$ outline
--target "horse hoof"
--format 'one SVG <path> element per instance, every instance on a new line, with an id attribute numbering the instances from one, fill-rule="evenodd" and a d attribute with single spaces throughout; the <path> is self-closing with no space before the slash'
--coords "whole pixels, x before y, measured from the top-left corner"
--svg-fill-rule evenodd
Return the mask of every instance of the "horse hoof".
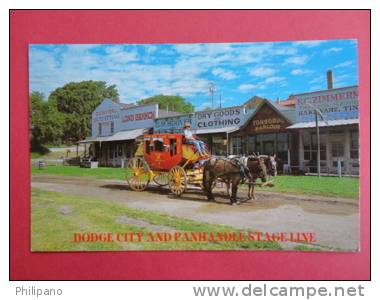
<path id="1" fill-rule="evenodd" d="M 231 203 L 232 206 L 237 206 L 237 203 L 233 202 L 235 203 Z"/>

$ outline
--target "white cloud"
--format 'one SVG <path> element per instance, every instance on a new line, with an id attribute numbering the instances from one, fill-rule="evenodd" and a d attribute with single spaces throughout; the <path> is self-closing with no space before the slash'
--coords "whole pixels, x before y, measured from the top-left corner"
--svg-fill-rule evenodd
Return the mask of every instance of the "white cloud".
<path id="1" fill-rule="evenodd" d="M 327 41 L 319 40 L 312 40 L 310 41 L 297 41 L 293 43 L 296 46 L 304 46 L 310 48 L 318 46 Z"/>
<path id="2" fill-rule="evenodd" d="M 318 76 L 309 81 L 309 84 L 313 85 L 318 84 L 320 84 L 326 81 L 326 77 L 322 75 Z"/>
<path id="3" fill-rule="evenodd" d="M 355 63 L 352 61 L 345 61 L 343 62 L 338 64 L 333 67 L 336 68 L 343 68 L 348 67 L 353 65 Z"/>
<path id="4" fill-rule="evenodd" d="M 273 76 L 275 77 L 270 77 L 266 79 L 265 79 L 264 83 L 268 84 L 277 83 L 283 83 L 287 80 L 286 79 L 285 77 Z"/>
<path id="5" fill-rule="evenodd" d="M 250 75 L 258 77 L 265 77 L 274 75 L 276 72 L 277 71 L 271 68 L 265 67 L 257 67 L 255 68 L 250 70 L 249 73 Z"/>
<path id="6" fill-rule="evenodd" d="M 237 78 L 237 76 L 234 72 L 227 70 L 225 70 L 221 68 L 217 68 L 212 70 L 212 74 L 221 78 L 225 80 L 231 80 Z"/>
<path id="7" fill-rule="evenodd" d="M 308 56 L 306 55 L 300 55 L 296 56 L 292 56 L 285 59 L 285 64 L 290 64 L 301 65 L 305 64 L 308 60 Z"/>
<path id="8" fill-rule="evenodd" d="M 291 72 L 292 75 L 304 75 L 313 73 L 313 71 L 312 70 L 302 69 L 293 69 Z"/>
<path id="9" fill-rule="evenodd" d="M 256 88 L 256 85 L 252 84 L 242 84 L 237 88 L 241 91 L 245 91 L 252 90 Z"/>
<path id="10" fill-rule="evenodd" d="M 327 49 L 322 52 L 325 54 L 334 53 L 338 53 L 342 51 L 344 49 L 337 47 L 333 47 L 328 49 Z"/>
<path id="11" fill-rule="evenodd" d="M 278 86 L 282 87 L 286 85 L 286 78 L 284 77 L 277 76 L 267 77 L 266 79 L 254 84 L 248 83 L 250 84 L 242 84 L 237 88 L 241 91 L 261 90 L 267 89 L 269 85 L 273 84 L 277 84 L 275 85 Z"/>

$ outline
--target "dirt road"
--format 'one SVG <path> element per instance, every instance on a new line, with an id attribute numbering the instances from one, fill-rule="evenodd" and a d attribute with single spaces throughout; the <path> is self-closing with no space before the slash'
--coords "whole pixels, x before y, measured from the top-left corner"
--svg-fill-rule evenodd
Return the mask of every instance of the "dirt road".
<path id="1" fill-rule="evenodd" d="M 158 211 L 166 214 L 210 223 L 230 225 L 236 228 L 266 232 L 312 232 L 316 234 L 317 244 L 322 245 L 324 249 L 353 251 L 359 248 L 359 212 L 357 200 L 302 195 L 294 195 L 264 192 L 258 192 L 254 201 L 244 202 L 238 206 L 230 206 L 224 191 L 220 189 L 215 192 L 216 202 L 208 202 L 200 189 L 195 188 L 188 191 L 180 198 L 171 195 L 169 189 L 152 186 L 142 193 L 131 191 L 125 182 L 118 180 L 99 180 L 91 178 L 80 178 L 46 175 L 34 175 L 32 179 L 32 187 L 74 195 L 95 197 L 102 200 L 122 202 L 133 208 Z M 242 200 L 246 199 L 246 191 L 242 190 L 238 195 Z M 294 245 L 285 245 L 284 248 L 293 249 Z"/>

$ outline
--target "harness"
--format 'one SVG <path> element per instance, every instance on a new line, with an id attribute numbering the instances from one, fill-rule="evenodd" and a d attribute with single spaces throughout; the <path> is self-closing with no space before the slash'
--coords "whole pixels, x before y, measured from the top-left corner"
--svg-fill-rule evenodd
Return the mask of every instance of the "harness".
<path id="1" fill-rule="evenodd" d="M 229 161 L 239 168 L 240 170 L 240 174 L 242 178 L 243 184 L 245 181 L 245 179 L 249 179 L 249 181 L 252 177 L 250 171 L 247 166 L 248 161 L 249 157 L 241 156 L 243 157 L 235 156 L 230 156 L 226 159 Z"/>

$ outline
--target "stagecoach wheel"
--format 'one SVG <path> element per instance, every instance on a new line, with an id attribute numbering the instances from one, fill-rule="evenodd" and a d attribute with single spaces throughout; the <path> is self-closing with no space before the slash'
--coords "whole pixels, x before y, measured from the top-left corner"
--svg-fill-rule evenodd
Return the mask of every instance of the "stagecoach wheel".
<path id="1" fill-rule="evenodd" d="M 126 179 L 129 185 L 133 190 L 137 191 L 141 191 L 145 190 L 149 183 L 150 179 L 150 174 L 151 172 L 149 167 L 145 160 L 139 157 L 135 157 L 130 160 L 129 161 L 125 169 Z"/>
<path id="2" fill-rule="evenodd" d="M 187 185 L 187 178 L 185 170 L 180 166 L 176 166 L 169 170 L 169 187 L 171 191 L 172 192 L 178 196 L 182 195 L 186 189 Z"/>
<path id="3" fill-rule="evenodd" d="M 157 185 L 162 186 L 168 185 L 169 181 L 169 177 L 167 173 L 160 173 L 156 175 L 153 178 L 153 180 Z"/>

